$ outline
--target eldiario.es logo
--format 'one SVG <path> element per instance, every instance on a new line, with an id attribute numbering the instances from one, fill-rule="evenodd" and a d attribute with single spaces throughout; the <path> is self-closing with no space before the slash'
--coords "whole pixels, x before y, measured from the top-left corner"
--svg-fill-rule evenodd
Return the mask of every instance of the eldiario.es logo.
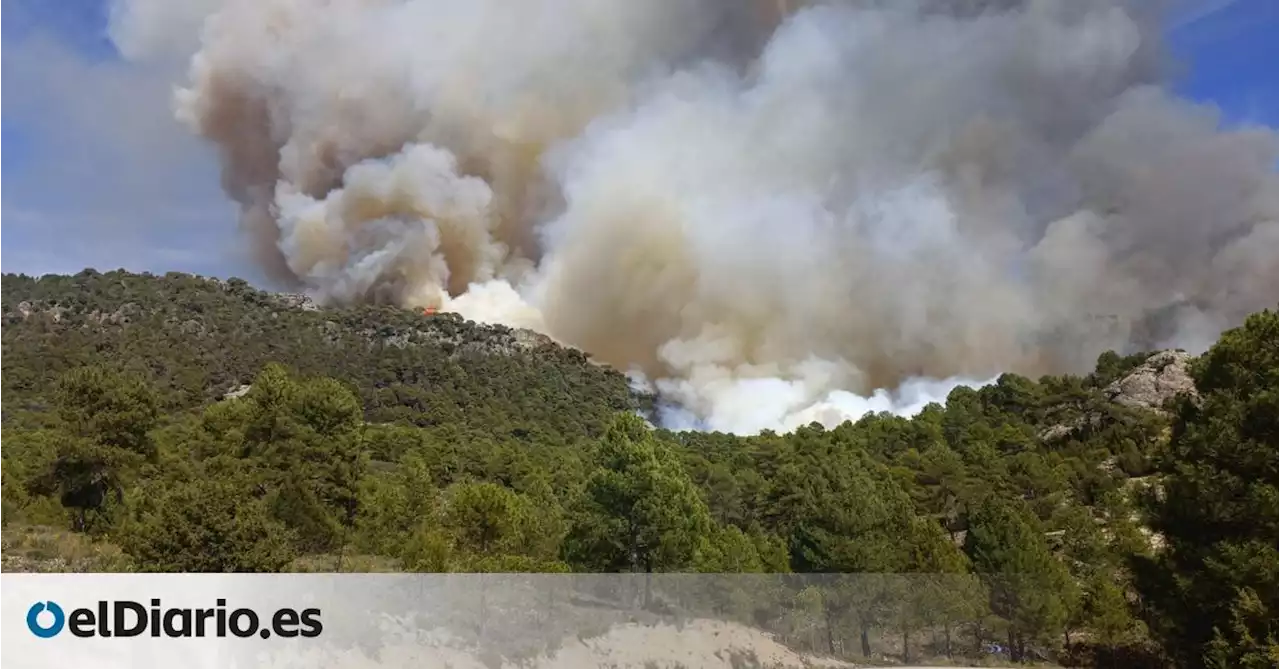
<path id="1" fill-rule="evenodd" d="M 27 612 L 26 624 L 32 633 L 39 638 L 51 638 L 60 634 L 65 627 L 75 637 L 138 637 L 149 631 L 151 637 L 188 638 L 221 637 L 231 636 L 245 638 L 256 635 L 264 639 L 276 636 L 291 638 L 299 636 L 309 638 L 319 636 L 323 630 L 319 608 L 302 609 L 282 608 L 272 614 L 267 625 L 263 626 L 257 613 L 251 609 L 239 608 L 227 612 L 226 600 L 219 598 L 214 608 L 162 608 L 160 599 L 151 599 L 149 609 L 139 602 L 124 600 L 98 601 L 95 608 L 76 608 L 66 614 L 60 605 L 51 601 L 34 603 Z"/>

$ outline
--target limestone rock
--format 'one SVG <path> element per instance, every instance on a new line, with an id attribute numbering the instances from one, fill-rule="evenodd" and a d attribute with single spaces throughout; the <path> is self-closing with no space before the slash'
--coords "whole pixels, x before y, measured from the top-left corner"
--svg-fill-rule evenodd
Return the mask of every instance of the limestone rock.
<path id="1" fill-rule="evenodd" d="M 223 399 L 234 399 L 243 397 L 251 390 L 252 386 L 247 384 L 245 385 L 241 385 L 223 395 Z"/>
<path id="2" fill-rule="evenodd" d="M 277 302 L 287 307 L 300 309 L 306 311 L 318 311 L 319 307 L 311 297 L 305 294 L 299 293 L 275 293 L 274 296 Z"/>
<path id="3" fill-rule="evenodd" d="M 1167 401 L 1184 392 L 1195 393 L 1195 385 L 1188 368 L 1192 356 L 1182 351 L 1166 350 L 1154 354 L 1122 378 L 1109 385 L 1104 391 L 1110 400 L 1126 406 L 1143 408 L 1160 412 Z"/>

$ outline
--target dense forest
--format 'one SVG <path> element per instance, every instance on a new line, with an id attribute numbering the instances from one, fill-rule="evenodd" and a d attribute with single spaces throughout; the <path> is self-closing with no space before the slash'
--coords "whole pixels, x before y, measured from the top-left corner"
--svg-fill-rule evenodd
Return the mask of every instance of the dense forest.
<path id="1" fill-rule="evenodd" d="M 857 606 L 824 601 L 830 649 L 839 635 L 854 659 L 882 635 L 898 637 L 901 660 L 978 654 L 997 641 L 1012 662 L 1046 659 L 1076 666 L 1272 667 L 1277 662 L 1277 315 L 1256 313 L 1198 358 L 1172 351 L 1126 356 L 1104 353 L 1091 374 L 1030 379 L 1008 373 L 982 389 L 959 388 L 912 419 L 874 414 L 829 430 L 814 424 L 790 434 L 734 435 L 658 430 L 645 420 L 655 399 L 632 391 L 625 376 L 536 334 L 388 307 L 320 309 L 301 298 L 258 291 L 243 281 L 86 271 L 74 276 L 3 276 L 3 525 L 6 570 L 843 573 L 946 575 L 950 585 L 909 595 L 864 594 Z M 51 533 L 76 558 L 28 550 Z M 932 602 L 924 619 L 893 603 L 919 596 Z"/>

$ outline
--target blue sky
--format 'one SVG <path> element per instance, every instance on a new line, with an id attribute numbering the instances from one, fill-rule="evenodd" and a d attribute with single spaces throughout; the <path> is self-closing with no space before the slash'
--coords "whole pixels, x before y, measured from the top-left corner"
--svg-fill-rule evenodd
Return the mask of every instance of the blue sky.
<path id="1" fill-rule="evenodd" d="M 150 61 L 142 66 L 123 61 L 108 36 L 108 0 L 0 0 L 3 98 L 0 127 L 1 219 L 5 224 L 1 263 L 5 272 L 73 273 L 85 267 L 161 272 L 172 270 L 258 279 L 237 235 L 235 209 L 220 191 L 218 163 L 212 149 L 175 122 L 168 102 L 172 84 L 185 68 L 185 57 Z M 188 0 L 159 0 L 176 4 Z"/>
<path id="2" fill-rule="evenodd" d="M 1183 70 L 1176 82 L 1175 90 L 1186 97 L 1216 104 L 1228 122 L 1261 124 L 1277 128 L 1277 31 L 1280 26 L 1278 3 L 1270 0 L 1204 0 L 1183 3 L 1183 10 L 1175 13 L 1167 35 L 1171 47 Z"/>
<path id="3" fill-rule="evenodd" d="M 122 61 L 108 36 L 108 0 L 0 0 L 4 102 L 0 127 L 0 220 L 7 223 L 0 264 L 5 272 L 74 272 L 89 265 L 104 270 L 120 267 L 157 272 L 176 270 L 257 279 L 236 234 L 235 211 L 219 191 L 217 162 L 211 150 L 176 124 L 167 107 L 169 84 L 185 64 L 180 57 L 142 67 Z M 1277 128 L 1277 0 L 1175 0 L 1166 35 L 1179 65 L 1173 87 L 1180 95 L 1218 106 L 1226 124 L 1259 124 Z"/>

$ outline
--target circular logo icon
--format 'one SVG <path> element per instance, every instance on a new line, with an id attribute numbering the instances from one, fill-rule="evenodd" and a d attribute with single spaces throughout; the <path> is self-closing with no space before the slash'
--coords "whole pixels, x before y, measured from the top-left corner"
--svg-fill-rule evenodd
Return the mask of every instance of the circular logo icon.
<path id="1" fill-rule="evenodd" d="M 58 634 L 63 628 L 65 621 L 65 615 L 59 604 L 51 602 L 38 602 L 32 605 L 27 614 L 26 622 L 31 632 L 36 636 L 42 638 L 50 638 Z M 41 614 L 47 611 L 53 619 L 49 625 L 42 625 L 40 619 Z"/>

